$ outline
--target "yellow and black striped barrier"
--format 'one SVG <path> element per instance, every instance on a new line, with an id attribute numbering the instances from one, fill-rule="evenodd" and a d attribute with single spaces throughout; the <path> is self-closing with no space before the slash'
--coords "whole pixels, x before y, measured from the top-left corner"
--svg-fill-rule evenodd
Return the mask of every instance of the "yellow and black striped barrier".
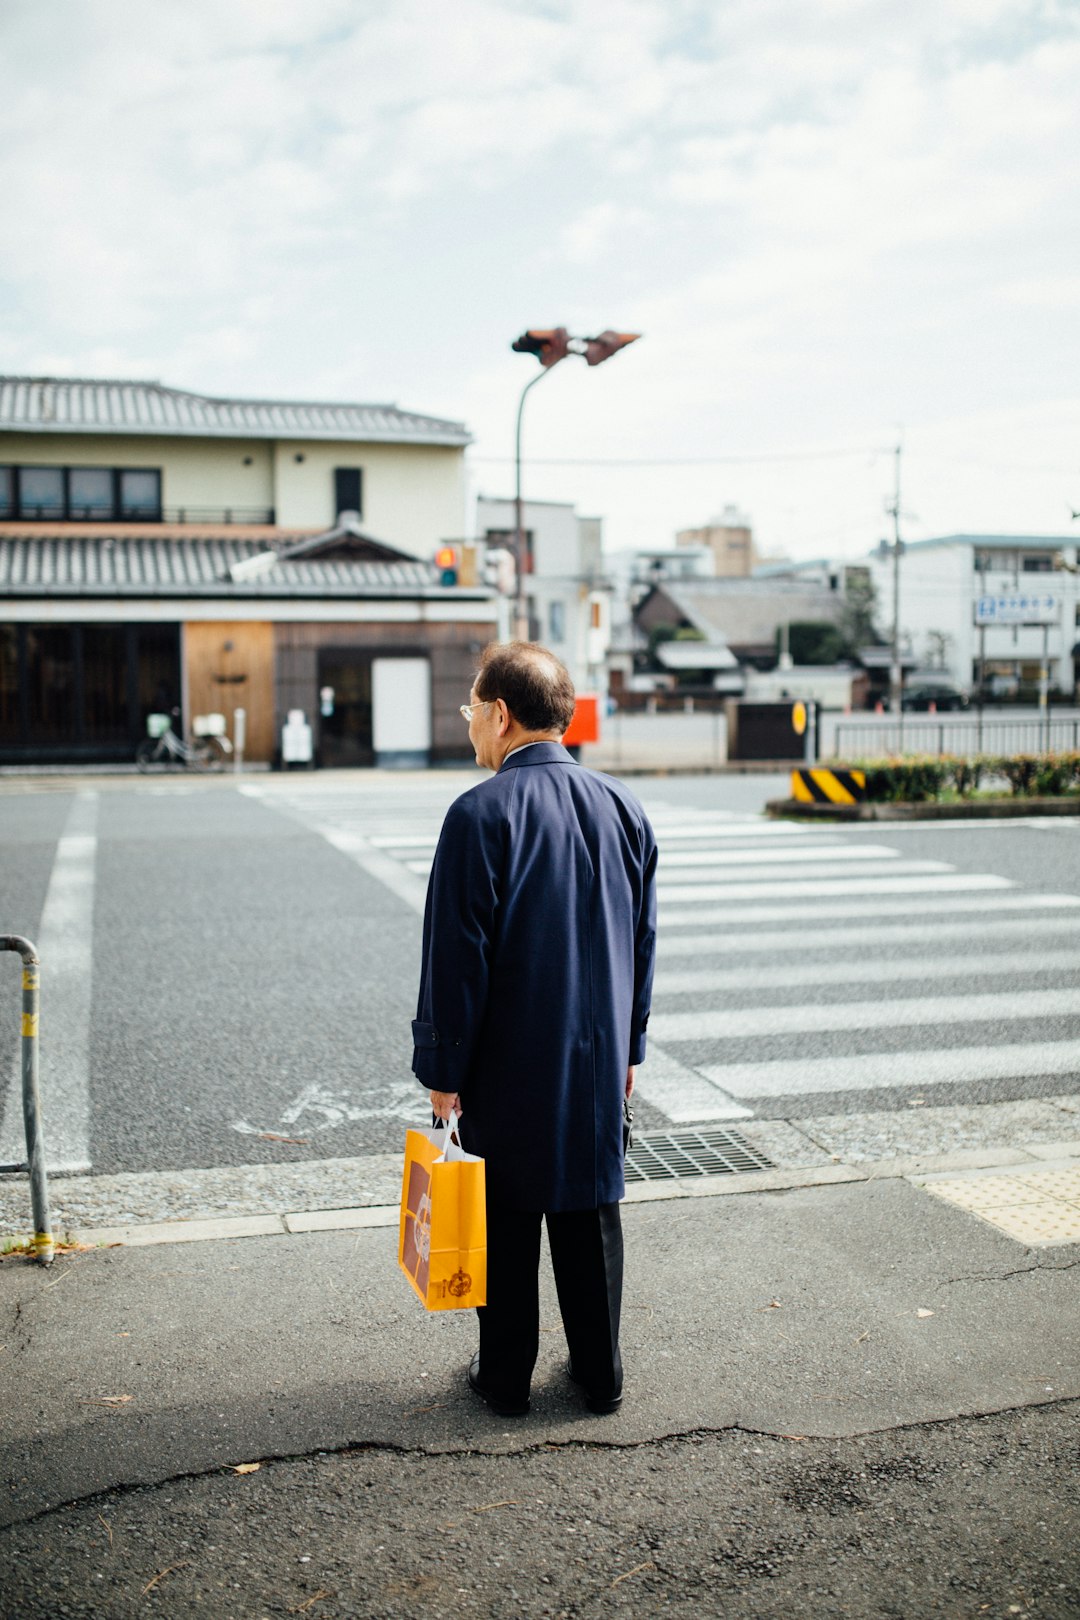
<path id="1" fill-rule="evenodd" d="M 816 767 L 794 769 L 791 778 L 791 799 L 806 803 L 848 805 L 863 802 L 865 798 L 865 772 L 856 769 L 846 770 Z"/>

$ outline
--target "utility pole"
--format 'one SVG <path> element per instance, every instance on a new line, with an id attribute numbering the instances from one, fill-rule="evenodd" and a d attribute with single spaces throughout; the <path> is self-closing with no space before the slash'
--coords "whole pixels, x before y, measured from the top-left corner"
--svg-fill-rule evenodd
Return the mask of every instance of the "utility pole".
<path id="1" fill-rule="evenodd" d="M 895 449 L 895 483 L 893 504 L 885 509 L 893 518 L 894 525 L 893 554 L 893 613 L 890 682 L 890 711 L 898 716 L 902 715 L 902 674 L 900 656 L 899 580 L 902 545 L 900 533 L 901 487 L 901 464 L 902 446 L 899 442 Z"/>

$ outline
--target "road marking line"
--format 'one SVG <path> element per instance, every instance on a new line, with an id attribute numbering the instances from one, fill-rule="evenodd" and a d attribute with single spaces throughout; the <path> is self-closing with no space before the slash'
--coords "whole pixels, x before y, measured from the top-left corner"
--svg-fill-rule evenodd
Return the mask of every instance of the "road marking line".
<path id="1" fill-rule="evenodd" d="M 1073 1017 L 1080 1013 L 1080 990 L 1070 989 L 1011 992 L 1006 998 L 998 993 L 831 1004 L 812 1003 L 731 1010 L 714 1009 L 679 1013 L 653 1013 L 649 1027 L 661 1042 L 735 1039 L 778 1035 L 958 1024 L 985 1022 L 996 1024 L 1030 1018 Z"/>
<path id="2" fill-rule="evenodd" d="M 824 860 L 805 865 L 796 871 L 780 866 L 745 863 L 737 867 L 710 867 L 691 874 L 680 872 L 672 874 L 673 881 L 665 881 L 665 866 L 661 855 L 660 875 L 657 885 L 658 898 L 663 899 L 678 885 L 689 891 L 680 897 L 687 898 L 700 887 L 707 885 L 727 885 L 742 882 L 779 882 L 789 886 L 793 880 L 846 878 L 854 869 L 848 862 Z M 948 863 L 932 860 L 870 861 L 857 869 L 856 876 L 860 879 L 875 877 L 892 877 L 897 874 L 922 875 L 954 872 L 955 868 Z"/>
<path id="3" fill-rule="evenodd" d="M 689 1068 L 656 1045 L 649 1039 L 645 1060 L 637 1072 L 635 1095 L 661 1110 L 671 1122 L 736 1120 L 752 1117 L 752 1111 L 737 1102 L 714 1082 L 703 1078 L 699 1071 Z"/>
<path id="4" fill-rule="evenodd" d="M 310 815 L 308 808 L 282 796 L 267 794 L 260 788 L 245 785 L 240 791 L 254 797 L 321 837 L 391 891 L 417 914 L 423 916 L 426 897 L 426 885 L 420 882 L 399 862 L 372 846 L 370 841 L 358 833 L 344 830 Z"/>
<path id="5" fill-rule="evenodd" d="M 657 885 L 658 900 L 664 904 L 672 902 L 702 902 L 724 899 L 763 899 L 819 896 L 825 898 L 842 895 L 899 895 L 920 892 L 1008 889 L 1015 887 L 1011 880 L 991 874 L 951 874 L 947 869 L 932 876 L 864 876 L 826 881 L 811 881 L 786 874 L 776 881 Z M 939 868 L 943 863 L 926 863 Z"/>
<path id="6" fill-rule="evenodd" d="M 862 926 L 833 926 L 825 935 L 817 925 L 818 911 L 809 909 L 802 915 L 809 928 L 759 932 L 662 933 L 658 940 L 658 960 L 723 955 L 741 957 L 752 952 L 806 952 L 809 948 L 826 960 L 831 960 L 830 953 L 857 945 L 877 946 L 902 950 L 906 945 L 976 937 L 986 943 L 985 906 L 968 921 Z M 993 939 L 1028 936 L 1041 942 L 1046 936 L 1059 933 L 1077 937 L 1077 917 L 1051 915 L 1028 919 L 998 918 L 992 925 Z"/>
<path id="7" fill-rule="evenodd" d="M 1037 947 L 1027 952 L 929 957 L 918 955 L 908 959 L 831 958 L 778 966 L 770 962 L 753 967 L 729 970 L 701 969 L 658 973 L 654 985 L 654 996 L 738 990 L 786 991 L 792 988 L 854 983 L 884 983 L 995 975 L 1042 974 L 1080 970 L 1080 952 L 1073 950 L 1050 951 Z"/>
<path id="8" fill-rule="evenodd" d="M 700 1066 L 700 1072 L 741 1099 L 802 1095 L 901 1087 L 917 1093 L 927 1086 L 1041 1075 L 1080 1077 L 1080 1042 L 1070 1041 L 863 1054 L 848 1057 L 767 1061 L 760 1063 Z"/>
<path id="9" fill-rule="evenodd" d="M 708 838 L 721 840 L 802 841 L 836 838 L 835 827 L 812 826 L 800 827 L 794 825 L 771 822 L 719 823 L 704 822 L 696 823 L 680 822 L 669 824 L 656 817 L 649 817 L 658 840 L 698 840 Z M 882 836 L 879 828 L 876 835 Z"/>
<path id="10" fill-rule="evenodd" d="M 660 842 L 662 868 L 736 865 L 802 863 L 818 861 L 824 857 L 831 861 L 854 862 L 895 859 L 902 853 L 897 849 L 881 845 L 865 845 L 851 846 L 840 843 L 803 844 L 793 848 L 769 848 L 758 851 L 725 849 L 721 850 L 665 851 L 663 838 Z"/>
<path id="11" fill-rule="evenodd" d="M 51 1172 L 89 1171 L 89 1046 L 92 974 L 92 937 L 97 841 L 98 794 L 94 791 L 77 792 L 58 843 L 35 942 L 41 959 L 40 1093 L 47 1169 Z M 22 1162 L 26 1156 L 21 1094 L 21 1065 L 17 1056 L 9 1084 L 0 1137 L 0 1157 L 6 1162 Z"/>
<path id="12" fill-rule="evenodd" d="M 684 910 L 663 910 L 661 944 L 672 937 L 672 930 L 713 925 L 724 928 L 740 924 L 784 922 L 814 926 L 821 920 L 844 918 L 886 918 L 886 923 L 896 917 L 915 916 L 921 919 L 932 916 L 984 915 L 1008 911 L 1074 910 L 1080 907 L 1080 896 L 999 891 L 989 895 L 955 895 L 939 899 L 929 896 L 917 900 L 887 896 L 884 903 L 858 898 L 821 899 L 809 904 L 699 906 Z M 752 933 L 734 940 L 735 947 L 755 937 Z M 783 885 L 783 893 L 790 893 L 790 885 Z M 1042 921 L 1036 917 L 1032 925 Z"/>

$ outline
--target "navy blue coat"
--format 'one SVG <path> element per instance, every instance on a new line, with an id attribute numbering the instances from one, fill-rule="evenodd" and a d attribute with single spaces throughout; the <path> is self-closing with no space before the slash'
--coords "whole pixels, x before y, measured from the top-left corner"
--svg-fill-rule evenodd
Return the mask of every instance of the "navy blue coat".
<path id="1" fill-rule="evenodd" d="M 594 1208 L 623 1197 L 622 1103 L 628 1066 L 643 1061 L 654 965 L 656 842 L 649 822 L 634 796 L 617 781 L 578 766 L 561 744 L 543 741 L 511 755 L 494 776 L 456 799 L 445 818 L 430 877 L 424 923 L 422 971 L 414 1038 L 413 1071 L 425 1089 L 461 1093 L 463 1146 L 487 1160 L 487 1183 L 493 1201 L 518 1209 L 562 1211 Z"/>

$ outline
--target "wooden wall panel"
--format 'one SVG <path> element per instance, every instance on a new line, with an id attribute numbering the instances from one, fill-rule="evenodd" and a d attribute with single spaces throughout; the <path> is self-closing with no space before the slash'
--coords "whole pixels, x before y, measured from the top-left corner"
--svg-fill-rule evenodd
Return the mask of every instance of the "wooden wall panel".
<path id="1" fill-rule="evenodd" d="M 184 639 L 188 708 L 185 718 L 189 726 L 194 716 L 212 712 L 225 713 L 229 737 L 233 737 L 233 711 L 242 706 L 246 712 L 245 758 L 254 761 L 270 761 L 277 745 L 274 704 L 274 626 L 266 622 L 191 622 L 184 625 Z M 223 678 L 245 675 L 243 683 Z M 231 650 L 225 651 L 225 643 L 231 643 Z"/>

